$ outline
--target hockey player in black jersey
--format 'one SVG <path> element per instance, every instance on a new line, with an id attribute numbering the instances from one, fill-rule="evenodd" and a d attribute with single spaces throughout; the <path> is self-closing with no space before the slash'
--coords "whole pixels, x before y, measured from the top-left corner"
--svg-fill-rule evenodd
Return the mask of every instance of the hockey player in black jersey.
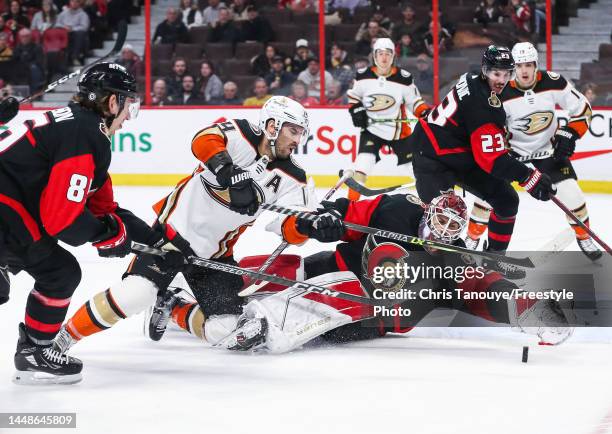
<path id="1" fill-rule="evenodd" d="M 508 247 L 513 231 L 519 200 L 510 183 L 517 180 L 535 199 L 547 201 L 554 192 L 550 178 L 536 169 L 531 169 L 508 154 L 505 132 L 505 113 L 499 95 L 513 75 L 515 65 L 510 51 L 503 47 L 489 46 L 483 56 L 481 73 L 477 75 L 464 74 L 450 92 L 428 116 L 426 120 L 420 120 L 413 134 L 415 148 L 413 166 L 418 194 L 423 201 L 428 202 L 435 196 L 457 184 L 489 203 L 492 207 L 488 239 L 488 250 L 504 252 Z M 507 265 L 499 263 L 499 268 L 504 267 L 503 271 L 510 272 Z"/>
<path id="2" fill-rule="evenodd" d="M 14 381 L 20 383 L 54 382 L 67 383 L 79 381 L 82 366 L 79 360 L 59 354 L 50 346 L 66 315 L 71 297 L 80 282 L 81 270 L 74 256 L 58 244 L 58 240 L 74 246 L 92 242 L 101 257 L 123 257 L 130 253 L 132 239 L 149 244 L 162 240 L 163 234 L 154 231 L 144 222 L 128 211 L 118 207 L 113 198 L 112 186 L 108 171 L 111 160 L 111 136 L 128 120 L 138 115 L 139 101 L 134 77 L 121 66 L 113 63 L 100 63 L 87 70 L 79 79 L 78 92 L 68 106 L 43 113 L 20 124 L 14 124 L 0 134 L 0 264 L 13 273 L 24 271 L 36 280 L 27 302 L 24 322 L 19 327 L 19 338 L 14 359 L 17 371 Z M 0 301 L 8 299 L 8 274 L 3 272 L 0 287 L 5 286 L 7 294 L 3 297 L 0 290 Z"/>

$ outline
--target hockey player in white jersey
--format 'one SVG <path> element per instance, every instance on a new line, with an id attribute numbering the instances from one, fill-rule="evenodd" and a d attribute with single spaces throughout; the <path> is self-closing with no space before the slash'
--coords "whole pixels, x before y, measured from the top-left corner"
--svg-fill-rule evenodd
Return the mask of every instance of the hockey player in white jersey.
<path id="1" fill-rule="evenodd" d="M 574 153 L 577 140 L 587 132 L 591 117 L 591 107 L 587 99 L 579 92 L 562 76 L 554 72 L 538 69 L 538 52 L 530 42 L 515 43 L 512 52 L 516 65 L 516 79 L 511 81 L 501 94 L 501 99 L 507 116 L 506 123 L 509 135 L 508 141 L 512 151 L 516 156 L 550 176 L 557 190 L 556 196 L 585 224 L 589 226 L 589 217 L 584 196 L 577 182 L 577 176 L 569 159 Z M 470 219 L 466 244 L 472 248 L 476 248 L 480 237 L 486 229 L 490 212 L 488 205 L 480 200 L 476 200 Z M 588 233 L 568 218 L 568 221 L 574 230 L 579 247 L 590 260 L 598 260 L 602 254 Z M 557 104 L 570 113 L 567 125 L 559 126 L 555 108 Z"/>
<path id="2" fill-rule="evenodd" d="M 350 106 L 349 110 L 355 127 L 361 128 L 358 153 L 354 166 L 355 173 L 354 178 L 363 184 L 379 158 L 379 151 L 384 144 L 392 148 L 398 159 L 398 165 L 410 163 L 412 159 L 412 151 L 407 138 L 412 132 L 408 119 L 409 115 L 419 118 L 427 115 L 430 108 L 423 100 L 409 72 L 393 65 L 395 48 L 390 38 L 378 38 L 374 44 L 373 49 L 374 66 L 358 70 L 353 86 L 347 93 Z M 349 199 L 358 200 L 359 193 L 349 189 Z"/>
<path id="3" fill-rule="evenodd" d="M 280 203 L 300 208 L 307 207 L 308 195 L 305 172 L 292 159 L 291 154 L 308 135 L 309 123 L 306 111 L 299 103 L 284 97 L 273 97 L 261 108 L 259 127 L 245 120 L 237 119 L 214 124 L 199 131 L 191 142 L 192 152 L 201 161 L 191 176 L 179 182 L 174 191 L 154 207 L 158 215 L 156 226 L 166 234 L 166 239 L 182 252 L 234 264 L 233 247 L 242 233 L 251 225 L 262 211 L 259 207 L 259 203 Z M 158 341 L 163 334 L 173 305 L 168 304 L 172 294 L 167 289 L 178 271 L 182 271 L 198 302 L 191 311 L 190 324 L 194 333 L 214 343 L 235 327 L 235 314 L 241 313 L 243 301 L 237 294 L 244 285 L 242 277 L 213 270 L 194 267 L 185 268 L 178 263 L 176 270 L 162 269 L 156 265 L 157 257 L 150 255 L 139 255 L 131 263 L 121 282 L 98 294 L 84 304 L 64 325 L 55 342 L 56 348 L 64 352 L 82 338 L 109 328 L 122 319 L 138 313 L 155 304 L 150 337 Z M 309 237 L 325 240 L 328 223 L 333 227 L 333 218 L 321 214 L 318 227 L 300 231 L 294 217 L 274 221 L 270 228 L 290 243 L 301 243 Z"/>

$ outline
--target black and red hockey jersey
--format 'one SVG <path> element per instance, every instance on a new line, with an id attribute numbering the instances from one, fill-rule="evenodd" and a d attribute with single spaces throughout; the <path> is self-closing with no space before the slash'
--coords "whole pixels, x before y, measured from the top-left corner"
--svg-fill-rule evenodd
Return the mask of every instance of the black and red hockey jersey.
<path id="1" fill-rule="evenodd" d="M 426 120 L 421 119 L 417 128 L 423 131 L 417 135 L 421 140 L 415 140 L 416 150 L 427 156 L 443 160 L 454 169 L 459 171 L 468 170 L 479 167 L 491 175 L 510 181 L 521 181 L 528 177 L 529 169 L 508 154 L 505 132 L 505 113 L 501 100 L 489 87 L 487 83 L 478 75 L 464 74 L 441 102 L 431 111 Z"/>
<path id="2" fill-rule="evenodd" d="M 105 231 L 105 226 L 96 217 L 111 212 L 118 212 L 108 171 L 111 160 L 111 143 L 100 116 L 72 102 L 69 106 L 38 114 L 33 119 L 14 125 L 0 134 L 0 224 L 7 244 L 28 245 L 46 235 L 59 239 L 73 245 L 79 245 L 92 240 Z"/>

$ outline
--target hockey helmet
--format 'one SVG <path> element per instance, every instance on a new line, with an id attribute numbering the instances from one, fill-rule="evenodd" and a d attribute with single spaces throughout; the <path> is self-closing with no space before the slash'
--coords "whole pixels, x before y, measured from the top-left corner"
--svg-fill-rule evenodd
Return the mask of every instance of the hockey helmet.
<path id="1" fill-rule="evenodd" d="M 451 243 L 457 240 L 461 235 L 467 225 L 467 206 L 461 197 L 455 194 L 453 190 L 449 190 L 436 197 L 426 206 L 423 218 L 429 233 L 429 237 L 442 242 Z"/>
<path id="2" fill-rule="evenodd" d="M 94 65 L 82 73 L 78 82 L 78 89 L 80 94 L 86 99 L 92 102 L 99 102 L 105 97 L 114 94 L 117 96 L 120 113 L 123 109 L 127 98 L 131 98 L 135 101 L 129 105 L 130 119 L 134 119 L 138 113 L 140 100 L 139 100 L 135 78 L 123 66 L 116 63 L 107 62 L 103 62 Z"/>
<path id="3" fill-rule="evenodd" d="M 482 58 L 482 70 L 484 75 L 486 76 L 490 70 L 496 69 L 514 71 L 515 63 L 510 50 L 506 47 L 491 45 L 490 44 L 485 51 Z"/>
<path id="4" fill-rule="evenodd" d="M 376 52 L 379 50 L 389 50 L 392 55 L 392 63 L 395 55 L 395 46 L 390 38 L 378 38 L 373 45 L 372 54 L 373 59 L 374 63 L 377 67 L 379 66 L 376 61 Z"/>
<path id="5" fill-rule="evenodd" d="M 273 96 L 264 104 L 260 111 L 259 127 L 263 132 L 265 136 L 270 142 L 271 149 L 274 156 L 276 156 L 275 147 L 275 142 L 284 123 L 291 123 L 303 128 L 302 139 L 301 144 L 305 141 L 309 134 L 309 121 L 307 113 L 304 107 L 298 102 L 283 96 Z M 275 131 L 271 134 L 267 132 L 266 125 L 271 118 L 274 122 Z"/>
<path id="6" fill-rule="evenodd" d="M 528 42 L 521 42 L 514 45 L 512 49 L 512 56 L 516 64 L 534 62 L 537 70 L 538 67 L 538 53 L 536 49 L 532 43 Z"/>

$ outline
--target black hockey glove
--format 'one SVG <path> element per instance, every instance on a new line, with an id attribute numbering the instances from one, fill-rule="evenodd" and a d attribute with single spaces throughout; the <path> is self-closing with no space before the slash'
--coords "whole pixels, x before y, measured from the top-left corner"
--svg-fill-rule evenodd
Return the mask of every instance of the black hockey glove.
<path id="1" fill-rule="evenodd" d="M 259 201 L 256 188 L 250 172 L 246 171 L 238 166 L 231 164 L 227 164 L 220 169 L 216 174 L 217 180 L 222 187 L 229 189 L 230 203 L 230 209 L 240 214 L 252 216 L 256 213 L 259 207 Z"/>
<path id="2" fill-rule="evenodd" d="M 0 265 L 0 305 L 4 304 L 9 300 L 10 286 L 10 282 L 8 272 L 8 267 Z"/>
<path id="3" fill-rule="evenodd" d="M 315 219 L 311 220 L 298 217 L 296 221 L 296 227 L 299 232 L 321 242 L 332 242 L 340 240 L 346 232 L 346 228 L 342 219 L 341 213 L 337 210 L 332 208 L 317 210 Z"/>
<path id="4" fill-rule="evenodd" d="M 574 154 L 577 141 L 579 137 L 577 133 L 568 127 L 563 127 L 558 129 L 552 139 L 552 143 L 554 150 L 554 159 L 558 161 L 563 161 L 569 159 Z"/>
<path id="5" fill-rule="evenodd" d="M 162 272 L 167 273 L 176 273 L 188 270 L 188 258 L 196 255 L 190 246 L 189 242 L 176 232 L 172 226 L 164 224 L 157 224 L 154 228 L 159 237 L 157 240 L 150 243 L 152 247 L 159 248 L 165 252 L 164 256 L 160 256 L 156 258 L 156 263 Z"/>
<path id="6" fill-rule="evenodd" d="M 352 118 L 353 125 L 358 128 L 366 129 L 368 125 L 368 121 L 367 110 L 360 101 L 359 103 L 354 104 L 349 108 L 349 112 Z"/>
<path id="7" fill-rule="evenodd" d="M 547 174 L 541 173 L 538 169 L 533 169 L 525 180 L 520 183 L 520 186 L 524 188 L 527 192 L 535 198 L 542 201 L 548 201 L 556 192 L 551 179 Z"/>
<path id="8" fill-rule="evenodd" d="M 131 239 L 127 232 L 124 224 L 120 217 L 114 213 L 110 213 L 101 217 L 101 221 L 106 225 L 106 231 L 93 241 L 92 240 L 93 246 L 97 248 L 99 256 L 108 258 L 119 257 L 124 257 L 131 253 Z"/>
<path id="9" fill-rule="evenodd" d="M 0 101 L 0 123 L 3 124 L 7 123 L 14 118 L 17 114 L 19 110 L 19 101 L 14 97 L 10 96 Z"/>

